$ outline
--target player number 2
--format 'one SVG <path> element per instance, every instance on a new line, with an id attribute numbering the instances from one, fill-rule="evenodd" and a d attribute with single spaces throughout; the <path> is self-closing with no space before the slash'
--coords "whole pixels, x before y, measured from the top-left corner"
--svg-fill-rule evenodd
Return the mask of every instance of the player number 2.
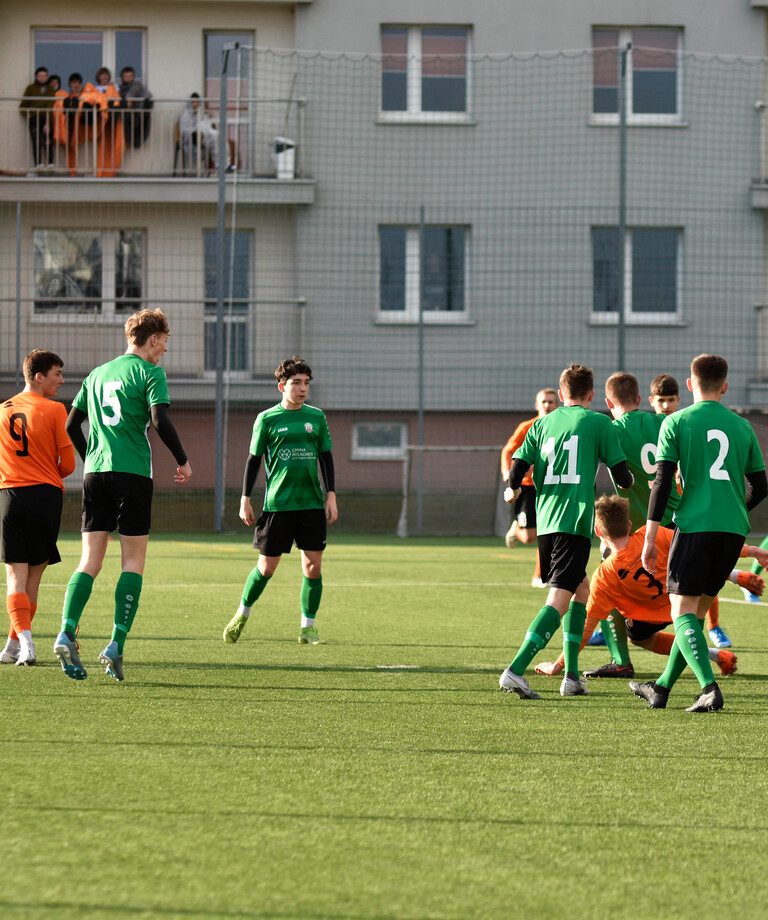
<path id="1" fill-rule="evenodd" d="M 716 429 L 711 429 L 707 431 L 707 438 L 708 442 L 713 440 L 719 442 L 720 448 L 718 456 L 710 468 L 710 478 L 717 480 L 731 481 L 728 471 L 722 467 L 727 455 L 729 447 L 729 442 L 727 436 L 723 431 Z"/>
<path id="2" fill-rule="evenodd" d="M 548 463 L 544 480 L 544 484 L 580 484 L 580 476 L 577 472 L 578 454 L 578 435 L 573 435 L 562 443 L 562 449 L 567 452 L 568 456 L 566 473 L 554 474 L 555 454 L 555 438 L 548 438 L 543 445 L 543 451 L 547 457 Z"/>
<path id="3" fill-rule="evenodd" d="M 121 406 L 116 391 L 121 388 L 122 384 L 119 380 L 103 384 L 101 400 L 102 410 L 101 415 L 103 424 L 109 426 L 115 426 L 119 424 L 121 417 Z M 106 414 L 103 410 L 108 408 L 111 414 Z"/>
<path id="4" fill-rule="evenodd" d="M 27 432 L 27 417 L 22 413 L 13 413 L 10 417 L 9 422 L 11 438 L 16 441 L 20 441 L 22 446 L 20 450 L 16 450 L 16 455 L 20 457 L 25 457 L 29 455 L 29 448 Z M 18 429 L 16 423 L 19 422 Z"/>

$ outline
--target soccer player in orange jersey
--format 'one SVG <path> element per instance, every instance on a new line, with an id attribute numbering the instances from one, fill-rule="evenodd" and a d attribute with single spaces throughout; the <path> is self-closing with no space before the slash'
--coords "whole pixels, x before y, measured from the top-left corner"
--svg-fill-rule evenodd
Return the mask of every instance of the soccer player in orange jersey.
<path id="1" fill-rule="evenodd" d="M 31 623 L 37 607 L 38 591 L 42 576 L 47 566 L 61 561 L 57 546 L 63 500 L 63 479 L 75 469 L 74 449 L 65 429 L 67 411 L 63 404 L 53 401 L 64 380 L 62 373 L 63 362 L 54 352 L 39 349 L 31 352 L 24 360 L 23 369 L 26 385 L 22 392 L 5 401 L 0 408 L 0 553 L 5 566 L 7 586 L 6 605 L 12 629 L 0 657 L 0 662 L 30 665 L 36 664 L 36 654 L 31 635 Z"/>
<path id="2" fill-rule="evenodd" d="M 532 467 L 522 480 L 521 492 L 514 505 L 513 514 L 513 521 L 505 536 L 506 545 L 510 548 L 519 540 L 522 544 L 535 543 L 537 539 L 535 504 L 535 489 L 532 476 Z M 519 424 L 501 452 L 501 473 L 503 481 L 507 482 L 514 452 L 521 446 L 529 429 L 537 419 L 554 411 L 559 406 L 555 389 L 541 389 L 536 395 L 535 402 L 537 416 Z M 532 583 L 532 587 L 544 587 L 540 577 L 540 564 L 537 550 L 535 569 Z"/>
<path id="3" fill-rule="evenodd" d="M 662 655 L 669 655 L 675 638 L 673 633 L 661 631 L 672 622 L 672 608 L 666 585 L 666 563 L 674 532 L 666 528 L 659 528 L 656 541 L 658 555 L 657 571 L 654 576 L 643 568 L 641 558 L 645 535 L 645 525 L 632 534 L 628 500 L 618 495 L 603 496 L 595 504 L 595 533 L 605 541 L 611 552 L 592 576 L 582 646 L 586 644 L 600 619 L 608 619 L 615 608 L 626 621 L 627 634 L 633 644 Z M 632 665 L 624 666 L 612 662 L 592 671 L 583 672 L 589 677 L 631 678 L 634 673 Z M 708 657 L 717 664 L 724 675 L 736 672 L 737 656 L 729 651 L 710 648 Z M 535 671 L 554 677 L 562 671 L 565 662 L 562 658 L 555 662 L 540 662 Z M 740 556 L 753 556 L 759 560 L 768 557 L 768 550 L 745 544 Z M 738 569 L 733 571 L 730 580 L 737 584 Z"/>

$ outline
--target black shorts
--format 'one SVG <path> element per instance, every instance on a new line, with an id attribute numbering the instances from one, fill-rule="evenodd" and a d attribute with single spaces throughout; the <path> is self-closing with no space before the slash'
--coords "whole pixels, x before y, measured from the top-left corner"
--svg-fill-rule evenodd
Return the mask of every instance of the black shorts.
<path id="1" fill-rule="evenodd" d="M 543 536 L 539 535 L 537 539 L 540 559 L 542 581 L 549 586 L 575 592 L 586 576 L 586 571 L 591 549 L 591 542 L 587 537 L 565 533 L 551 533 Z"/>
<path id="2" fill-rule="evenodd" d="M 81 532 L 110 532 L 116 529 L 123 536 L 140 536 L 149 534 L 151 523 L 151 506 L 153 491 L 153 479 L 135 474 L 118 472 L 86 473 L 83 486 L 82 521 Z"/>
<path id="3" fill-rule="evenodd" d="M 56 545 L 60 526 L 63 502 L 63 491 L 50 483 L 34 485 L 0 490 L 0 561 L 10 564 L 25 563 L 29 565 L 54 564 L 60 562 L 61 558 Z"/>
<path id="4" fill-rule="evenodd" d="M 278 512 L 263 512 L 257 521 L 253 544 L 264 556 L 278 556 L 290 552 L 294 541 L 300 550 L 313 551 L 323 551 L 326 546 L 327 523 L 324 509 L 308 509 Z"/>
<path id="5" fill-rule="evenodd" d="M 536 529 L 536 517 L 535 508 L 536 490 L 534 486 L 523 485 L 514 506 L 514 518 L 519 528 L 526 529 Z"/>
<path id="6" fill-rule="evenodd" d="M 657 633 L 663 630 L 671 624 L 671 620 L 666 623 L 658 623 L 639 620 L 637 619 L 625 618 L 626 632 L 629 639 L 636 641 L 643 641 L 652 637 Z"/>
<path id="7" fill-rule="evenodd" d="M 678 530 L 673 536 L 668 557 L 667 592 L 671 594 L 697 597 L 701 595 L 715 596 L 719 594 L 736 564 L 745 539 L 737 534 L 718 532 L 682 533 Z"/>

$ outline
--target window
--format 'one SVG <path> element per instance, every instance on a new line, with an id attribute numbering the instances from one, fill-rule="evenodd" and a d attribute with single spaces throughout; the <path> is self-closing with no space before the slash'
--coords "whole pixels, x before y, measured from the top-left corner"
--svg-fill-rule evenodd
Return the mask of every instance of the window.
<path id="1" fill-rule="evenodd" d="M 144 232 L 140 230 L 85 230 L 35 229 L 34 234 L 34 311 L 36 315 L 53 314 L 101 315 L 105 317 L 124 317 L 143 307 L 144 273 Z"/>
<path id="2" fill-rule="evenodd" d="M 469 29 L 464 27 L 381 26 L 382 67 L 382 92 L 381 103 L 382 117 L 391 120 L 465 120 L 468 112 L 468 75 Z"/>
<path id="3" fill-rule="evenodd" d="M 120 70 L 126 65 L 134 68 L 137 78 L 146 80 L 144 61 L 145 30 L 124 28 L 95 30 L 75 29 L 38 29 L 34 31 L 35 53 L 35 68 L 42 66 L 61 77 L 62 87 L 66 88 L 69 75 L 74 72 L 81 73 L 85 82 L 94 82 L 96 70 L 102 66 L 107 66 L 111 71 L 114 80 L 119 80 Z"/>
<path id="4" fill-rule="evenodd" d="M 658 124 L 678 122 L 680 117 L 680 54 L 682 34 L 679 29 L 661 28 L 612 29 L 595 28 L 592 32 L 593 48 L 593 120 L 615 124 L 618 120 L 619 102 L 619 71 L 621 59 L 621 49 L 629 43 L 627 75 L 627 122 L 639 124 Z"/>
<path id="5" fill-rule="evenodd" d="M 652 323 L 675 322 L 680 320 L 680 251 L 682 232 L 675 228 L 634 228 L 627 231 L 625 240 L 624 287 L 624 303 L 625 317 L 633 323 Z M 592 228 L 593 258 L 593 321 L 615 322 L 619 312 L 619 231 L 616 227 Z"/>
<path id="6" fill-rule="evenodd" d="M 353 427 L 352 448 L 352 460 L 403 460 L 405 456 L 405 447 L 407 443 L 407 424 L 402 422 L 365 421 L 355 423 Z"/>
<path id="7" fill-rule="evenodd" d="M 466 273 L 469 230 L 461 226 L 429 226 L 424 228 L 424 252 L 420 254 L 420 227 L 382 226 L 379 230 L 380 268 L 380 288 L 379 319 L 388 322 L 419 321 L 419 304 L 423 302 L 424 322 L 453 322 L 466 320 Z"/>
<path id="8" fill-rule="evenodd" d="M 232 233 L 227 231 L 225 239 L 224 310 L 224 354 L 225 370 L 232 372 L 247 372 L 249 365 L 248 330 L 250 286 L 250 259 L 251 235 L 249 231 L 234 231 L 234 250 Z M 216 371 L 217 352 L 217 230 L 205 230 L 204 235 L 204 250 L 205 294 L 204 365 L 206 371 Z M 229 267 L 233 255 L 233 267 Z"/>

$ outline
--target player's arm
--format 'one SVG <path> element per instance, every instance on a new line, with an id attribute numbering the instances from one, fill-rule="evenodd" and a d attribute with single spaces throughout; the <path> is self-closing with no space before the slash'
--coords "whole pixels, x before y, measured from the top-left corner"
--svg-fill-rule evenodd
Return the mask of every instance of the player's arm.
<path id="1" fill-rule="evenodd" d="M 747 486 L 747 511 L 749 512 L 768 496 L 768 481 L 765 470 L 746 474 Z"/>
<path id="2" fill-rule="evenodd" d="M 509 471 L 512 464 L 512 455 L 519 445 L 516 442 L 515 435 L 513 434 L 502 449 L 500 461 L 501 461 L 501 476 L 504 481 L 508 481 Z"/>
<path id="3" fill-rule="evenodd" d="M 509 504 L 513 504 L 519 495 L 522 479 L 530 468 L 532 464 L 524 459 L 518 458 L 513 460 L 509 473 L 509 485 L 504 494 L 504 500 Z"/>
<path id="4" fill-rule="evenodd" d="M 165 445 L 169 449 L 177 463 L 177 472 L 173 479 L 178 482 L 184 482 L 191 477 L 192 471 L 186 454 L 182 446 L 175 428 L 169 417 L 169 407 L 167 403 L 159 403 L 152 406 L 150 410 L 152 425 Z"/>
<path id="5" fill-rule="evenodd" d="M 256 523 L 256 518 L 251 505 L 250 496 L 253 490 L 261 464 L 261 456 L 249 454 L 244 470 L 242 491 L 239 516 L 247 526 L 252 526 Z"/>
<path id="6" fill-rule="evenodd" d="M 657 553 L 656 540 L 660 522 L 665 512 L 675 478 L 677 462 L 668 460 L 657 461 L 656 476 L 652 484 L 647 515 L 645 538 L 642 554 L 642 565 L 650 574 L 655 574 Z"/>
<path id="7" fill-rule="evenodd" d="M 86 453 L 87 443 L 85 436 L 82 430 L 82 425 L 87 419 L 87 414 L 74 406 L 70 411 L 65 426 L 67 434 L 71 442 L 81 459 L 84 461 Z"/>
<path id="8" fill-rule="evenodd" d="M 325 510 L 326 518 L 329 523 L 334 523 L 338 517 L 338 513 L 336 500 L 335 477 L 335 471 L 332 452 L 329 450 L 319 454 L 319 465 L 326 492 Z"/>
<path id="9" fill-rule="evenodd" d="M 634 483 L 634 477 L 627 466 L 626 459 L 608 468 L 616 486 L 625 489 L 630 488 Z"/>

